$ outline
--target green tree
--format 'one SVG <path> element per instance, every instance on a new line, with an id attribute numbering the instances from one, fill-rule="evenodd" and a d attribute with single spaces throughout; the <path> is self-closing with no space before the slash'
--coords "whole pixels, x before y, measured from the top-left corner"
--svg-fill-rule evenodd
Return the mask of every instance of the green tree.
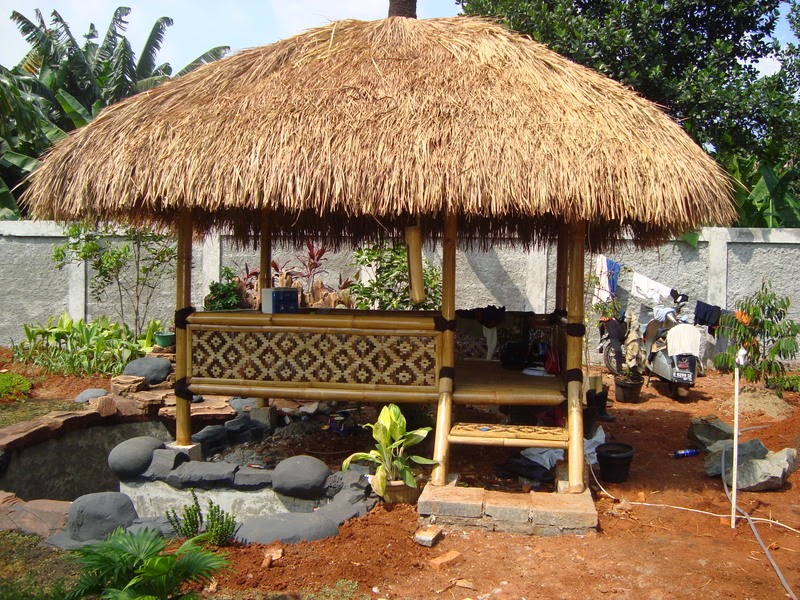
<path id="1" fill-rule="evenodd" d="M 798 108 L 796 69 L 790 68 L 793 48 L 782 49 L 773 36 L 782 0 L 727 0 L 713 3 L 685 0 L 457 0 L 467 14 L 496 16 L 512 28 L 525 34 L 579 63 L 597 70 L 635 89 L 647 98 L 663 106 L 700 144 L 711 144 L 716 150 L 757 156 L 774 165 L 786 161 L 796 154 L 800 117 Z M 761 58 L 786 62 L 787 67 L 770 77 L 761 77 L 755 65 Z M 797 1 L 791 1 L 793 23 L 797 24 Z M 769 147 L 776 155 L 764 156 Z"/>

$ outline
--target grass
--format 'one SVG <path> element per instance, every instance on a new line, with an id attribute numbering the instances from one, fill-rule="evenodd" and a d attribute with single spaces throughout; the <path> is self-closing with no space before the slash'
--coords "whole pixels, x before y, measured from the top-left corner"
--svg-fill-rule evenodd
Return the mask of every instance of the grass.
<path id="1" fill-rule="evenodd" d="M 34 419 L 53 411 L 60 411 L 81 409 L 81 405 L 77 405 L 72 401 L 41 401 L 24 400 L 6 404 L 0 404 L 0 428 L 6 427 L 17 423 Z"/>
<path id="2" fill-rule="evenodd" d="M 45 546 L 37 536 L 27 535 L 11 532 L 0 532 L 0 600 L 60 600 L 76 580 L 80 567 L 79 559 L 75 554 L 56 550 Z"/>

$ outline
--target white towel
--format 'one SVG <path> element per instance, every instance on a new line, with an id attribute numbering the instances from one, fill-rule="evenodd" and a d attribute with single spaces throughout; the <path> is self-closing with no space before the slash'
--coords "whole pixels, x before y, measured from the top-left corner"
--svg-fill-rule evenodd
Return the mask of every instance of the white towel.
<path id="1" fill-rule="evenodd" d="M 602 254 L 597 257 L 595 274 L 598 279 L 598 283 L 594 291 L 592 302 L 593 305 L 602 302 L 607 302 L 612 299 L 612 295 L 609 289 L 607 258 Z"/>
<path id="2" fill-rule="evenodd" d="M 661 301 L 661 299 L 669 296 L 671 291 L 670 287 L 650 279 L 638 273 L 634 273 L 631 286 L 631 294 L 636 297 L 643 300 L 651 300 L 657 303 Z"/>

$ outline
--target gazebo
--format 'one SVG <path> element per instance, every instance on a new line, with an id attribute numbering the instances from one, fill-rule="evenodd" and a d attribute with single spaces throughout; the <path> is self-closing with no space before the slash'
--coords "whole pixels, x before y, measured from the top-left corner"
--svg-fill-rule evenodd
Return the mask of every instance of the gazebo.
<path id="1" fill-rule="evenodd" d="M 105 109 L 93 122 L 56 144 L 32 178 L 25 198 L 37 218 L 163 225 L 177 232 L 176 347 L 177 444 L 190 444 L 190 400 L 193 393 L 225 393 L 255 396 L 436 404 L 434 486 L 446 482 L 451 443 L 562 448 L 567 451 L 570 492 L 584 490 L 581 386 L 585 251 L 602 250 L 627 232 L 638 246 L 654 246 L 674 235 L 709 223 L 726 224 L 735 218 L 727 175 L 668 116 L 632 91 L 490 21 L 463 17 L 425 20 L 391 17 L 375 21 L 338 21 L 268 46 L 246 50 Z M 309 236 L 335 247 L 403 237 L 409 228 L 410 238 L 442 246 L 443 300 L 441 311 L 397 313 L 309 310 L 294 314 L 196 312 L 190 305 L 192 239 L 216 230 L 230 231 L 239 242 L 260 246 L 261 286 L 268 289 L 273 239 L 303 243 Z M 488 363 L 457 364 L 454 354 L 456 249 L 508 245 L 529 246 L 557 246 L 556 311 L 532 318 L 536 326 L 553 328 L 562 354 L 562 378 L 525 377 Z M 453 404 L 557 405 L 567 400 L 567 419 L 564 427 L 503 426 L 452 423 Z M 343 353 L 344 362 L 325 359 Z"/>

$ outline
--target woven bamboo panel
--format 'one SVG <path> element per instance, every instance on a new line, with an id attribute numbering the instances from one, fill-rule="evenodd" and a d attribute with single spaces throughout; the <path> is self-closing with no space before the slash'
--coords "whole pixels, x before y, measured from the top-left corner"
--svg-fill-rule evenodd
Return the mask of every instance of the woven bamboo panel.
<path id="1" fill-rule="evenodd" d="M 497 438 L 539 440 L 568 441 L 568 433 L 564 428 L 554 427 L 498 424 L 465 423 L 455 423 L 449 434 L 453 436 L 464 437 Z"/>
<path id="2" fill-rule="evenodd" d="M 191 333 L 191 376 L 217 379 L 332 384 L 426 386 L 435 386 L 436 380 L 437 334 L 425 335 L 362 335 L 319 332 L 221 331 L 198 330 Z"/>

